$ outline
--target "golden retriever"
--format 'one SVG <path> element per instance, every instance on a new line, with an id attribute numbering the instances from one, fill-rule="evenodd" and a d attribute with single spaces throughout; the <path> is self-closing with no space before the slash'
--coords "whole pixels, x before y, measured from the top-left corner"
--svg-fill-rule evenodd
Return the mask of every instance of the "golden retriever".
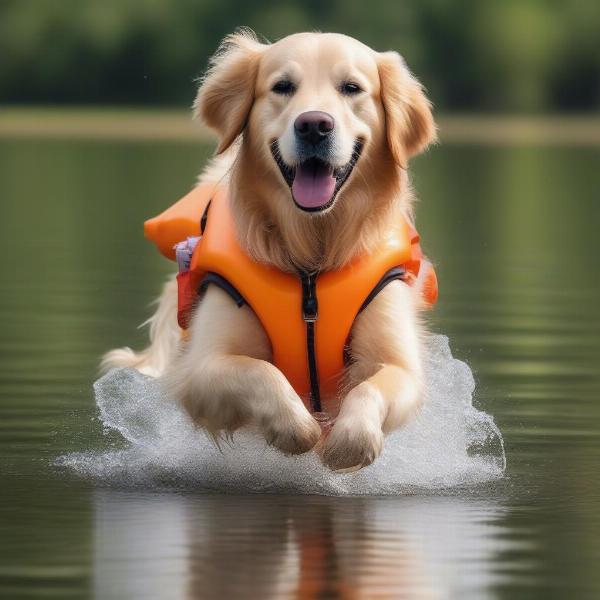
<path id="1" fill-rule="evenodd" d="M 394 219 L 411 218 L 412 194 L 406 168 L 410 158 L 425 149 L 437 137 L 431 107 L 420 84 L 397 52 L 378 53 L 349 36 L 326 33 L 300 33 L 271 44 L 261 43 L 247 30 L 226 37 L 213 59 L 195 100 L 195 114 L 218 134 L 217 156 L 199 180 L 227 182 L 238 238 L 250 257 L 288 272 L 337 269 L 374 248 Z M 183 344 L 175 318 L 177 303 L 175 282 L 168 282 L 150 326 L 151 346 L 139 354 L 123 347 L 105 355 L 104 367 L 129 366 L 164 379 L 169 392 L 181 402 L 193 420 L 214 435 L 229 434 L 246 423 L 258 427 L 269 443 L 291 455 L 317 448 L 324 463 L 334 470 L 356 469 L 370 464 L 381 452 L 385 434 L 402 425 L 420 405 L 423 380 L 419 290 L 397 281 L 388 285 L 356 319 L 351 332 L 350 356 L 333 425 L 322 428 L 280 371 L 272 364 L 270 342 L 256 315 L 246 305 L 240 309 L 220 287 L 209 286 L 192 319 L 189 340 Z M 321 160 L 308 175 L 302 170 L 314 155 Z M 326 137 L 325 153 L 314 151 Z"/>

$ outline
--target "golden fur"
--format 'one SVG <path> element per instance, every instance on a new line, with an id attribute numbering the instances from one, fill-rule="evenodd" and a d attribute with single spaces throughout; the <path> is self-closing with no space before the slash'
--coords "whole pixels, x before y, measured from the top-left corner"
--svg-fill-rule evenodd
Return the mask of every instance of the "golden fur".
<path id="1" fill-rule="evenodd" d="M 408 160 L 435 139 L 435 127 L 429 103 L 421 86 L 396 52 L 378 53 L 351 38 L 336 34 L 305 33 L 290 36 L 272 44 L 262 44 L 246 31 L 227 36 L 214 58 L 200 87 L 194 107 L 195 114 L 218 133 L 218 156 L 200 178 L 205 181 L 227 181 L 240 242 L 253 258 L 286 271 L 336 269 L 375 247 L 392 221 L 404 215 L 410 218 L 413 197 L 406 170 Z M 164 375 L 165 384 L 197 423 L 216 436 L 250 423 L 258 428 L 269 442 L 287 453 L 300 453 L 317 446 L 324 462 L 335 470 L 359 468 L 372 462 L 380 453 L 385 433 L 401 425 L 420 404 L 422 381 L 418 291 L 398 281 L 387 286 L 357 319 L 352 329 L 351 360 L 340 395 L 340 408 L 332 427 L 322 430 L 282 374 L 271 363 L 270 342 L 254 313 L 247 306 L 240 309 L 220 289 L 210 286 L 194 317 L 188 342 L 180 345 L 174 311 L 176 290 L 173 281 L 167 285 L 151 323 L 151 346 L 139 355 L 126 348 L 107 353 L 103 366 L 131 366 L 153 375 Z M 324 110 L 336 117 L 336 151 L 347 161 L 353 139 L 364 140 L 363 153 L 332 207 L 318 214 L 301 212 L 296 206 L 270 152 L 270 143 L 279 139 L 282 155 L 287 151 L 290 125 L 298 114 L 308 110 Z M 302 83 L 290 98 L 271 94 L 274 79 L 290 72 Z M 364 92 L 352 98 L 341 96 L 333 83 L 348 76 L 359 81 Z"/>

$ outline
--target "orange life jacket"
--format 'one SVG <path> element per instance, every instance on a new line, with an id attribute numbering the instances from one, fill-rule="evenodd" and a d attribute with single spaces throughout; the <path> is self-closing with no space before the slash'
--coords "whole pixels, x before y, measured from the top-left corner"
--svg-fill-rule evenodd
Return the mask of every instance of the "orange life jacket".
<path id="1" fill-rule="evenodd" d="M 188 326 L 190 309 L 207 284 L 219 285 L 240 305 L 248 304 L 257 316 L 270 339 L 274 364 L 286 377 L 310 410 L 318 412 L 328 407 L 321 405 L 321 398 L 327 398 L 327 405 L 334 401 L 347 358 L 346 350 L 354 319 L 388 282 L 400 279 L 411 285 L 418 278 L 424 277 L 421 287 L 424 299 L 430 306 L 437 300 L 437 283 L 434 268 L 423 258 L 417 233 L 408 221 L 397 222 L 390 230 L 376 252 L 358 258 L 342 269 L 320 273 L 287 273 L 253 260 L 238 244 L 226 188 L 202 184 L 159 216 L 145 222 L 145 236 L 154 242 L 165 256 L 174 259 L 173 245 L 189 236 L 202 235 L 193 254 L 190 270 L 179 274 L 179 324 L 184 329 Z"/>

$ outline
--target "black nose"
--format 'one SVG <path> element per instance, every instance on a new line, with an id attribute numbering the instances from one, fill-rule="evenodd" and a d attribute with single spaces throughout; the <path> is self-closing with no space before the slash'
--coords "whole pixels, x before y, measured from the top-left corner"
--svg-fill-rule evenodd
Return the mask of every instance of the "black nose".
<path id="1" fill-rule="evenodd" d="M 323 141 L 334 130 L 334 120 L 332 116 L 327 113 L 320 111 L 308 111 L 299 115 L 294 122 L 295 133 L 298 138 L 315 145 Z"/>

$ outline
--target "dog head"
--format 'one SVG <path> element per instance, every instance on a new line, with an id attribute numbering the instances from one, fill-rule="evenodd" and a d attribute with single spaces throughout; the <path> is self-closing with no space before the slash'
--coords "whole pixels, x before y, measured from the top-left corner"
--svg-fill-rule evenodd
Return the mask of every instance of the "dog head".
<path id="1" fill-rule="evenodd" d="M 409 158 L 426 148 L 435 138 L 435 127 L 429 103 L 419 82 L 412 76 L 401 57 L 394 52 L 378 53 L 352 38 L 337 34 L 303 33 L 287 37 L 273 44 L 260 44 L 253 35 L 243 32 L 226 37 L 215 56 L 199 90 L 195 105 L 196 114 L 219 135 L 218 153 L 223 152 L 241 135 L 244 160 L 252 162 L 252 172 L 271 188 L 269 202 L 285 202 L 307 213 L 327 213 L 338 203 L 352 202 L 352 191 L 359 188 L 376 189 L 379 181 L 399 176 L 398 169 L 406 167 Z"/>

